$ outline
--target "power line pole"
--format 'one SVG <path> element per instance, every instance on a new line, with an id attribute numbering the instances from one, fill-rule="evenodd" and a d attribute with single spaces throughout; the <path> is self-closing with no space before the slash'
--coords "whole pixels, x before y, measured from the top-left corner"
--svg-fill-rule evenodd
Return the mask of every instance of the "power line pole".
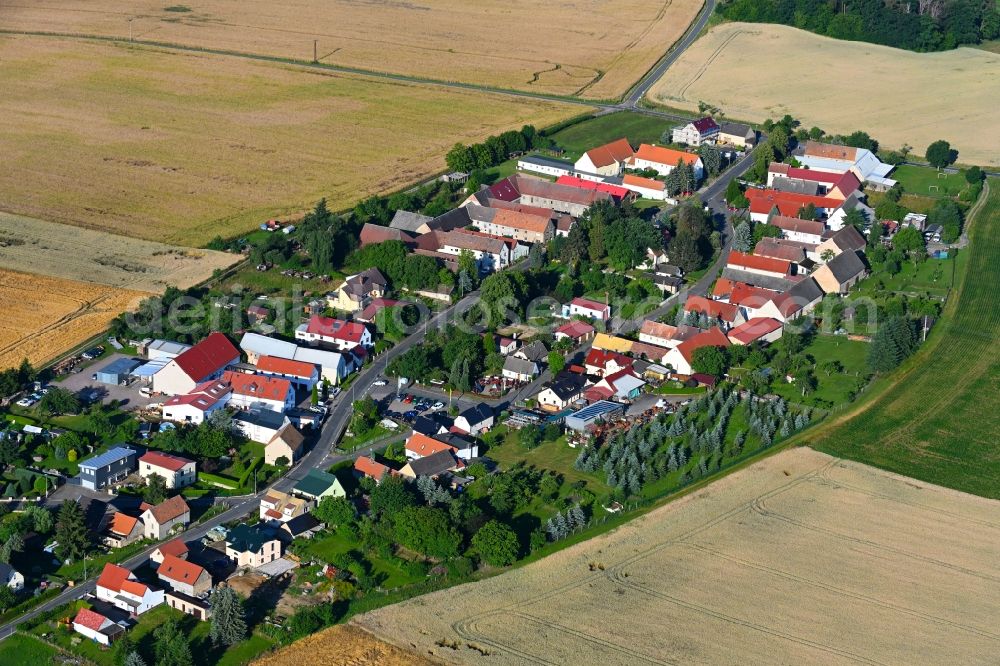
<path id="1" fill-rule="evenodd" d="M 317 45 L 318 40 L 314 40 L 314 54 L 313 61 L 314 63 L 318 62 Z"/>
<path id="2" fill-rule="evenodd" d="M 134 19 L 135 18 L 130 18 L 128 19 L 129 31 L 129 42 L 133 41 L 133 36 L 132 23 Z"/>

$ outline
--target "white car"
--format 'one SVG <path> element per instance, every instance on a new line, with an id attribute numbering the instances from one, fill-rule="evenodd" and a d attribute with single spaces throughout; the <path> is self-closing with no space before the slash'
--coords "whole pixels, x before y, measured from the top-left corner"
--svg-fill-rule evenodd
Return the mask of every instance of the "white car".
<path id="1" fill-rule="evenodd" d="M 29 407 L 34 404 L 34 400 L 26 397 L 21 399 L 17 401 L 16 405 L 23 407 Z"/>
<path id="2" fill-rule="evenodd" d="M 444 404 L 443 402 L 438 401 L 433 404 L 432 409 L 434 410 L 438 410 L 443 409 L 445 405 Z"/>
<path id="3" fill-rule="evenodd" d="M 372 386 L 375 387 L 382 387 L 387 385 L 387 382 L 384 380 L 378 380 L 374 382 L 373 382 Z"/>

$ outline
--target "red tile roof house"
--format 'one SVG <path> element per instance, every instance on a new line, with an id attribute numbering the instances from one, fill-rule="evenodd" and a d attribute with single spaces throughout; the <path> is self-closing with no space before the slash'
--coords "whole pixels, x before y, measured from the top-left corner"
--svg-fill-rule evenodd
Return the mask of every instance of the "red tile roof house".
<path id="1" fill-rule="evenodd" d="M 617 176 L 621 174 L 626 164 L 634 156 L 634 151 L 627 139 L 622 138 L 604 145 L 593 148 L 584 153 L 574 164 L 574 169 L 584 173 L 606 176 Z"/>
<path id="2" fill-rule="evenodd" d="M 177 495 L 157 505 L 153 506 L 143 503 L 140 507 L 143 511 L 141 518 L 144 525 L 145 537 L 158 540 L 165 538 L 174 528 L 186 526 L 190 521 L 190 509 L 182 497 Z"/>
<path id="3" fill-rule="evenodd" d="M 749 345 L 755 343 L 770 343 L 780 338 L 782 334 L 782 322 L 769 318 L 753 318 L 728 332 L 728 338 L 733 345 Z"/>
<path id="4" fill-rule="evenodd" d="M 159 565 L 167 556 L 171 556 L 186 560 L 189 550 L 187 545 L 182 538 L 177 538 L 160 545 L 151 552 L 150 557 L 151 565 Z"/>
<path id="5" fill-rule="evenodd" d="M 786 278 L 793 274 L 791 262 L 748 254 L 734 250 L 730 252 L 727 261 L 727 268 L 763 275 L 782 278 Z"/>
<path id="6" fill-rule="evenodd" d="M 102 535 L 102 542 L 109 547 L 114 548 L 120 548 L 136 541 L 143 537 L 143 525 L 139 519 L 120 512 L 116 512 Z"/>
<path id="7" fill-rule="evenodd" d="M 693 360 L 694 351 L 702 347 L 709 346 L 726 347 L 730 346 L 729 340 L 724 332 L 719 327 L 714 327 L 686 340 L 670 351 L 664 359 L 664 364 L 671 366 L 676 373 L 690 375 L 693 370 L 691 364 Z"/>
<path id="8" fill-rule="evenodd" d="M 398 475 L 398 471 L 376 461 L 373 456 L 362 456 L 355 460 L 354 467 L 355 473 L 359 476 L 374 479 L 376 483 L 380 483 L 385 477 L 390 475 L 394 476 Z"/>
<path id="9" fill-rule="evenodd" d="M 414 432 L 406 441 L 405 448 L 406 459 L 411 460 L 421 458 L 446 450 L 451 452 L 456 455 L 459 450 L 455 447 L 422 434 Z"/>
<path id="10" fill-rule="evenodd" d="M 314 315 L 308 322 L 300 325 L 295 332 L 295 339 L 313 343 L 320 342 L 330 344 L 340 351 L 350 350 L 358 346 L 369 347 L 373 345 L 372 333 L 364 324 L 356 322 L 349 322 L 344 320 Z"/>
<path id="11" fill-rule="evenodd" d="M 592 325 L 578 320 L 574 320 L 563 324 L 555 329 L 554 336 L 557 341 L 563 339 L 571 339 L 576 346 L 594 337 L 596 330 Z"/>
<path id="12" fill-rule="evenodd" d="M 611 308 L 609 304 L 591 300 L 585 298 L 577 297 L 562 307 L 562 316 L 567 319 L 576 316 L 583 316 L 595 320 L 606 322 L 611 318 Z"/>
<path id="13" fill-rule="evenodd" d="M 125 632 L 125 628 L 99 613 L 87 608 L 81 608 L 73 619 L 72 624 L 74 631 L 93 641 L 105 646 L 108 646 Z"/>
<path id="14" fill-rule="evenodd" d="M 168 489 L 177 489 L 185 487 L 194 483 L 196 479 L 196 462 L 181 457 L 154 451 L 150 451 L 139 458 L 139 473 L 142 478 L 147 479 L 155 473 L 163 478 Z"/>
<path id="15" fill-rule="evenodd" d="M 764 189 L 748 188 L 745 194 L 751 203 L 749 208 L 751 220 L 755 222 L 767 222 L 768 217 L 776 210 L 778 214 L 788 217 L 797 217 L 800 211 L 810 203 L 814 205 L 818 215 L 826 215 L 840 207 L 843 202 L 838 199 Z"/>
<path id="16" fill-rule="evenodd" d="M 156 606 L 164 602 L 163 591 L 151 587 L 137 581 L 135 575 L 128 569 L 111 563 L 107 563 L 96 583 L 95 590 L 96 597 L 130 613 L 130 615 L 138 616 Z"/>
<path id="17" fill-rule="evenodd" d="M 164 420 L 186 423 L 197 425 L 206 420 L 211 413 L 225 407 L 231 396 L 232 391 L 228 384 L 219 380 L 211 380 L 196 386 L 194 390 L 186 394 L 173 396 L 164 402 L 161 408 L 161 415 Z"/>
<path id="18" fill-rule="evenodd" d="M 614 373 L 626 368 L 631 368 L 634 360 L 623 354 L 617 352 L 606 350 L 592 349 L 588 353 L 584 362 L 586 373 L 592 375 L 603 377 Z"/>
<path id="19" fill-rule="evenodd" d="M 405 244 L 409 244 L 413 242 L 413 236 L 403 230 L 369 223 L 365 223 L 361 230 L 359 238 L 361 248 L 371 244 L 376 244 L 391 240 L 403 242 Z"/>
<path id="20" fill-rule="evenodd" d="M 319 381 L 320 374 L 317 364 L 265 355 L 258 358 L 256 365 L 257 373 L 264 376 L 284 379 L 308 391 Z"/>
<path id="21" fill-rule="evenodd" d="M 197 344 L 171 360 L 153 376 L 152 387 L 155 392 L 170 396 L 189 394 L 199 385 L 207 381 L 218 378 L 227 367 L 240 362 L 240 353 L 224 334 L 214 331 Z"/>
<path id="22" fill-rule="evenodd" d="M 157 570 L 157 577 L 171 589 L 195 597 L 201 596 L 212 589 L 212 579 L 210 574 L 202 567 L 192 562 L 173 556 L 167 555 Z"/>
<path id="23" fill-rule="evenodd" d="M 704 166 L 700 157 L 696 154 L 649 144 L 642 144 L 631 161 L 630 168 L 638 170 L 652 169 L 662 176 L 666 176 L 677 167 L 679 161 L 692 166 L 696 180 L 700 181 L 704 175 Z"/>
<path id="24" fill-rule="evenodd" d="M 739 306 L 735 304 L 712 300 L 699 296 L 690 296 L 684 304 L 684 312 L 693 312 L 705 315 L 712 324 L 721 324 L 726 330 L 744 323 L 746 320 Z"/>
<path id="25" fill-rule="evenodd" d="M 697 147 L 706 142 L 712 141 L 720 133 L 720 128 L 716 121 L 710 117 L 705 117 L 698 120 L 690 122 L 684 125 L 673 128 L 671 137 L 672 142 L 685 144 Z"/>
<path id="26" fill-rule="evenodd" d="M 293 408 L 296 402 L 295 389 L 288 380 L 270 376 L 228 371 L 223 376 L 223 380 L 230 384 L 232 390 L 229 405 L 241 409 L 251 409 L 262 408 L 276 412 L 283 413 Z"/>
<path id="27" fill-rule="evenodd" d="M 823 189 L 824 196 L 844 200 L 852 193 L 861 188 L 861 182 L 852 171 L 847 171 L 838 173 L 793 167 L 787 164 L 773 163 L 769 166 L 767 185 L 772 186 L 775 178 L 779 177 L 791 180 L 818 183 Z"/>
<path id="28" fill-rule="evenodd" d="M 376 298 L 358 314 L 355 316 L 355 320 L 369 324 L 374 323 L 375 319 L 380 311 L 386 308 L 390 308 L 403 305 L 411 305 L 411 303 L 387 298 Z"/>

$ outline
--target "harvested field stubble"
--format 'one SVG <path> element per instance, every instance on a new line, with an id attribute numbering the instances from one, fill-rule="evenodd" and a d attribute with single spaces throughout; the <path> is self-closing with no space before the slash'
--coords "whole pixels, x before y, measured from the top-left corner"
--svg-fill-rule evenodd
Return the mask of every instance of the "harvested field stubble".
<path id="1" fill-rule="evenodd" d="M 700 100 L 720 107 L 729 117 L 757 121 L 792 114 L 808 128 L 814 125 L 834 134 L 865 130 L 887 147 L 913 146 L 918 155 L 936 139 L 946 139 L 958 150 L 960 162 L 1000 166 L 1000 112 L 1000 54 L 966 47 L 938 53 L 916 53 L 878 45 L 837 40 L 781 25 L 728 23 L 713 28 L 682 55 L 650 92 L 651 99 L 673 107 L 696 109 Z"/>
<path id="2" fill-rule="evenodd" d="M 0 202 L 12 213 L 186 246 L 201 246 L 217 235 L 230 236 L 252 229 L 263 220 L 300 213 L 325 196 L 332 209 L 347 208 L 367 195 L 394 191 L 444 168 L 444 154 L 457 141 L 469 142 L 529 123 L 542 127 L 582 112 L 577 106 L 351 76 L 223 56 L 214 56 L 127 45 L 45 37 L 0 36 L 0 116 L 3 120 L 0 145 L 5 167 L 0 170 Z"/>
<path id="3" fill-rule="evenodd" d="M 379 640 L 366 631 L 352 625 L 338 625 L 324 630 L 298 641 L 292 645 L 253 662 L 253 666 L 433 666 L 440 663 L 418 656 Z"/>
<path id="4" fill-rule="evenodd" d="M 622 95 L 684 32 L 702 6 L 702 0 L 631 0 L 625 12 L 618 2 L 592 2 L 512 0 L 504 3 L 432 0 L 371 3 L 354 0 L 296 0 L 292 2 L 265 2 L 261 0 L 205 0 L 187 5 L 145 0 L 125 4 L 119 0 L 43 0 L 0 6 L 0 26 L 7 29 L 127 37 L 130 29 L 136 39 L 306 60 L 312 60 L 314 41 L 320 62 L 364 69 L 560 94 L 580 94 L 593 100 Z"/>
<path id="5" fill-rule="evenodd" d="M 148 293 L 38 275 L 32 275 L 0 269 L 0 369 L 16 366 L 26 357 L 37 367 L 76 345 L 101 332 L 115 316 L 137 304 Z"/>
<path id="6" fill-rule="evenodd" d="M 0 212 L 0 265 L 12 270 L 45 274 L 50 276 L 161 294 L 169 285 L 184 289 L 210 278 L 215 270 L 225 268 L 240 260 L 238 255 L 201 249 L 185 248 L 115 235 L 91 229 L 79 229 L 60 224 Z"/>
<path id="7" fill-rule="evenodd" d="M 750 466 L 610 532 L 502 576 L 431 594 L 367 614 L 354 620 L 380 637 L 453 663 L 486 664 L 566 663 L 636 664 L 863 663 L 991 663 L 1000 637 L 992 621 L 1000 611 L 1000 503 L 913 481 L 807 449 L 791 449 Z M 488 648 L 489 657 L 464 646 L 470 643 Z"/>

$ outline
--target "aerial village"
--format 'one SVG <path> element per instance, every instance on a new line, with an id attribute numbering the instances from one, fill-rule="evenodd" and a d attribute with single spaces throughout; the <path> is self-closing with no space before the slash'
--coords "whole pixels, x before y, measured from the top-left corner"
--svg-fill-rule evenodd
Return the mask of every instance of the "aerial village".
<path id="1" fill-rule="evenodd" d="M 719 442 L 737 439 L 746 452 L 807 425 L 813 411 L 800 400 L 816 390 L 816 368 L 845 369 L 820 357 L 800 357 L 805 323 L 824 304 L 839 303 L 867 280 L 873 238 L 882 253 L 907 226 L 934 240 L 921 215 L 882 224 L 865 194 L 892 189 L 891 167 L 867 150 L 805 140 L 784 162 L 771 161 L 761 182 L 738 181 L 725 175 L 760 139 L 749 126 L 706 118 L 673 128 L 669 145 L 632 145 L 624 138 L 590 148 L 572 163 L 544 151 L 521 151 L 511 175 L 463 192 L 469 173 L 453 171 L 442 178 L 459 189 L 458 205 L 434 216 L 397 208 L 386 223 L 363 223 L 356 252 L 369 252 L 373 264 L 348 276 L 324 294 L 310 293 L 293 328 L 275 327 L 274 296 L 243 298 L 239 331 L 213 331 L 191 342 L 173 338 L 111 339 L 56 368 L 65 377 L 14 396 L 24 413 L 68 391 L 97 403 L 91 422 L 131 419 L 133 429 L 94 426 L 95 438 L 85 442 L 58 427 L 16 426 L 0 434 L 31 456 L 29 484 L 8 486 L 11 496 L 38 503 L 80 500 L 80 543 L 70 549 L 44 529 L 31 531 L 53 566 L 21 572 L 4 563 L 9 587 L 20 595 L 67 584 L 49 571 L 94 560 L 101 576 L 69 622 L 74 633 L 108 647 L 162 605 L 208 621 L 222 589 L 276 589 L 282 603 L 266 610 L 273 632 L 315 599 L 347 598 L 383 587 L 469 573 L 450 568 L 461 547 L 429 549 L 420 538 L 397 535 L 404 552 L 373 545 L 358 525 L 380 532 L 389 519 L 380 511 L 379 487 L 402 483 L 422 505 L 440 508 L 490 496 L 484 518 L 456 518 L 456 526 L 472 540 L 489 515 L 506 527 L 518 513 L 536 512 L 510 556 L 480 555 L 479 566 L 501 565 L 610 513 L 662 480 L 681 485 L 726 463 Z M 638 426 L 658 429 L 666 415 L 728 414 L 743 404 L 753 418 L 737 433 L 723 418 L 703 449 L 671 451 L 642 463 L 642 474 L 607 463 L 607 449 L 630 444 Z M 470 293 L 487 304 L 496 292 L 522 303 L 543 294 L 548 305 L 510 321 L 490 317 L 397 331 L 389 320 L 446 313 Z M 708 249 L 699 269 L 674 257 L 672 238 L 686 232 L 664 215 L 642 220 L 638 212 L 649 206 L 685 209 L 691 220 L 729 219 L 731 242 L 712 248 L 707 231 L 700 241 Z M 571 451 L 566 474 L 578 471 L 590 479 L 573 484 L 523 466 L 539 445 Z M 690 194 L 715 179 L 743 197 L 714 208 L 690 203 Z M 548 498 L 539 506 L 495 498 L 506 482 Z M 431 262 L 430 279 L 414 287 L 391 262 Z M 598 217 L 627 245 L 602 253 L 593 249 Z M 302 229 L 272 221 L 260 226 L 263 236 L 297 238 Z M 653 303 L 645 312 L 630 309 L 632 296 Z M 248 501 L 254 504 L 248 515 L 226 514 Z M 831 335 L 867 341 L 837 326 Z M 262 259 L 258 271 L 277 271 Z"/>

